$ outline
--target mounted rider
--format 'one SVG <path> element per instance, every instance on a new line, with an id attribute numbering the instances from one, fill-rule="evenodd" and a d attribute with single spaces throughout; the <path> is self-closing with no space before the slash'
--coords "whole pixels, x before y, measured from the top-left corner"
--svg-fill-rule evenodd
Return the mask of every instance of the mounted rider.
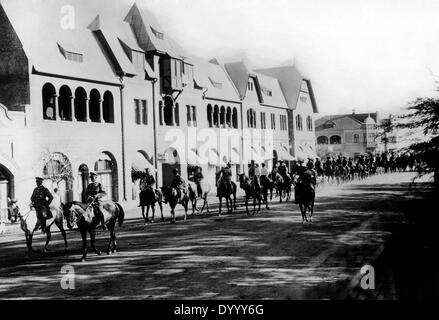
<path id="1" fill-rule="evenodd" d="M 139 200 L 140 200 L 139 207 L 143 206 L 141 205 L 146 202 L 146 198 L 148 191 L 151 192 L 156 192 L 156 191 L 154 187 L 156 183 L 156 181 L 154 177 L 150 172 L 150 168 L 145 168 L 145 172 L 143 176 L 140 181 L 139 187 L 141 192 L 140 191 Z"/>
<path id="2" fill-rule="evenodd" d="M 303 168 L 301 173 L 299 176 L 295 190 L 295 202 L 297 205 L 301 196 L 301 193 L 304 187 L 307 187 L 311 188 L 315 193 L 315 189 L 317 182 L 317 175 L 315 171 L 309 163 L 307 167 L 301 166 Z"/>
<path id="3" fill-rule="evenodd" d="M 171 187 L 177 189 L 179 202 L 181 205 L 183 197 L 188 197 L 189 192 L 188 191 L 188 185 L 184 179 L 185 178 L 182 178 L 178 169 L 173 169 L 174 178 L 171 184 Z"/>
<path id="4" fill-rule="evenodd" d="M 46 220 L 52 218 L 52 214 L 49 207 L 54 198 L 53 196 L 47 188 L 43 186 L 43 181 L 44 179 L 40 177 L 35 177 L 37 187 L 34 190 L 31 199 L 32 205 L 36 212 L 41 224 L 41 229 L 43 233 L 46 233 Z"/>
<path id="5" fill-rule="evenodd" d="M 291 180 L 291 178 L 289 174 L 288 175 L 288 170 L 285 164 L 281 159 L 279 162 L 278 174 L 279 173 L 281 175 L 285 183 L 289 183 Z"/>
<path id="6" fill-rule="evenodd" d="M 201 182 L 204 178 L 201 167 L 197 167 L 195 172 L 194 175 L 193 179 L 195 184 L 196 184 L 198 197 L 202 197 L 202 191 Z"/>
<path id="7" fill-rule="evenodd" d="M 261 163 L 260 178 L 261 184 L 263 184 L 267 182 L 269 183 L 270 181 L 268 170 L 266 167 L 265 163 Z"/>
<path id="8" fill-rule="evenodd" d="M 106 196 L 106 192 L 101 183 L 96 181 L 98 175 L 94 172 L 90 172 L 90 177 L 91 183 L 87 186 L 86 193 L 87 204 L 91 205 L 94 209 L 93 211 L 96 217 L 101 224 L 103 230 L 106 230 L 105 219 L 103 213 L 103 203 L 102 198 Z"/>
<path id="9" fill-rule="evenodd" d="M 248 174 L 249 174 L 250 181 L 252 181 L 255 187 L 255 189 L 260 191 L 260 186 L 258 177 L 258 173 L 260 177 L 260 172 L 257 164 L 253 163 L 255 162 L 253 160 L 250 166 Z"/>
<path id="10" fill-rule="evenodd" d="M 232 179 L 232 175 L 231 164 L 229 161 L 226 166 L 222 168 L 221 169 L 217 174 L 217 186 L 218 188 L 223 187 L 227 190 L 233 190 Z"/>

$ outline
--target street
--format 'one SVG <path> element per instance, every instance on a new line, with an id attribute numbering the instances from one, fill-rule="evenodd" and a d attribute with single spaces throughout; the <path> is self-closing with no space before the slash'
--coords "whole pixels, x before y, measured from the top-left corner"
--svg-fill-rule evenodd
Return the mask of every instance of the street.
<path id="1" fill-rule="evenodd" d="M 317 192 L 313 222 L 303 225 L 299 209 L 293 202 L 279 204 L 277 198 L 270 204 L 271 210 L 265 210 L 254 216 L 245 216 L 242 206 L 237 213 L 219 218 L 212 214 L 195 215 L 187 221 L 181 220 L 181 211 L 177 224 L 157 223 L 144 226 L 139 210 L 128 212 L 124 225 L 117 229 L 119 252 L 108 257 L 104 252 L 100 257 L 90 251 L 86 263 L 79 263 L 82 247 L 79 233 L 68 231 L 69 252 L 64 254 L 62 238 L 58 232 L 53 235 L 49 253 L 36 254 L 30 259 L 25 259 L 26 247 L 23 233 L 19 230 L 0 236 L 0 298 L 5 299 L 251 299 L 391 299 L 430 296 L 437 281 L 434 265 L 437 261 L 433 231 L 427 199 L 431 191 L 426 178 L 410 186 L 414 173 L 395 173 L 377 176 L 343 185 L 320 186 Z M 367 263 L 375 267 L 376 290 L 364 291 L 359 287 L 360 269 Z M 73 266 L 75 290 L 63 290 L 60 284 L 63 275 L 61 268 L 66 265 Z M 108 234 L 98 230 L 97 246 L 103 250 L 107 246 Z M 41 249 L 46 238 L 40 233 L 34 238 L 34 248 Z M 416 277 L 410 277 L 410 270 L 417 273 Z M 156 223 L 160 219 L 156 212 Z M 424 249 L 419 252 L 418 245 Z"/>

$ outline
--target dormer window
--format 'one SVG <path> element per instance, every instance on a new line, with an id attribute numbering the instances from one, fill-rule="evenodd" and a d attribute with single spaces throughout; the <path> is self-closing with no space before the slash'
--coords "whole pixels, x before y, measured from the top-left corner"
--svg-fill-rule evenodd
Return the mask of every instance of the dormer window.
<path id="1" fill-rule="evenodd" d="M 65 58 L 67 60 L 75 62 L 82 63 L 83 61 L 83 54 L 74 52 L 73 51 L 69 51 L 65 49 L 60 45 L 58 44 L 59 49 L 61 53 Z"/>
<path id="2" fill-rule="evenodd" d="M 156 38 L 162 40 L 164 40 L 164 34 L 158 31 L 151 27 L 151 30 Z"/>
<path id="3" fill-rule="evenodd" d="M 249 81 L 248 84 L 248 89 L 249 91 L 253 91 L 254 90 L 254 86 L 252 81 Z"/>
<path id="4" fill-rule="evenodd" d="M 261 91 L 262 91 L 264 95 L 271 97 L 272 97 L 272 90 L 262 87 L 261 86 Z"/>
<path id="5" fill-rule="evenodd" d="M 334 128 L 336 126 L 334 122 L 330 120 L 328 120 L 324 125 L 325 128 Z"/>
<path id="6" fill-rule="evenodd" d="M 209 79 L 212 85 L 216 88 L 222 88 L 223 84 L 222 86 L 222 83 L 216 81 L 209 77 Z"/>

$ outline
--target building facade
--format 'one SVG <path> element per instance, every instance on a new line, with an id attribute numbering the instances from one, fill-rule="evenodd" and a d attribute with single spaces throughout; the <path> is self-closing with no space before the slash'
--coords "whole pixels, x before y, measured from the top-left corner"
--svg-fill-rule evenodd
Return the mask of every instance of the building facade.
<path id="1" fill-rule="evenodd" d="M 302 78 L 293 67 L 282 67 L 282 73 L 271 74 L 270 70 L 253 70 L 243 61 L 225 63 L 215 59 L 204 61 L 186 53 L 161 27 L 152 13 L 135 5 L 129 7 L 119 4 L 110 4 L 104 8 L 94 9 L 79 1 L 75 8 L 81 13 L 72 29 L 63 27 L 57 19 L 52 19 L 68 1 L 38 2 L 2 0 L 0 6 L 0 178 L 2 209 L 6 204 L 6 198 L 17 198 L 23 206 L 28 203 L 33 188 L 35 176 L 42 176 L 47 180 L 43 183 L 51 189 L 58 186 L 63 202 L 74 200 L 83 201 L 90 171 L 96 171 L 110 198 L 133 207 L 138 203 L 140 174 L 147 168 L 154 172 L 159 186 L 166 185 L 172 181 L 174 169 L 178 169 L 185 179 L 191 179 L 197 167 L 201 168 L 206 180 L 214 186 L 216 173 L 228 162 L 232 162 L 234 176 L 246 171 L 250 162 L 265 162 L 270 168 L 275 160 L 291 160 L 300 155 L 295 146 L 306 143 L 315 148 L 314 115 L 317 111 L 310 81 Z M 299 115 L 313 123 L 305 130 L 299 130 L 292 125 L 291 119 Z M 27 23 L 32 18 L 35 24 Z"/>
<path id="2" fill-rule="evenodd" d="M 355 158 L 363 154 L 369 153 L 373 154 L 378 151 L 378 143 L 377 139 L 378 127 L 378 113 L 362 114 L 358 114 L 354 113 L 350 114 L 326 116 L 319 119 L 316 122 L 317 154 L 322 158 L 329 156 L 336 156 L 340 155 Z"/>

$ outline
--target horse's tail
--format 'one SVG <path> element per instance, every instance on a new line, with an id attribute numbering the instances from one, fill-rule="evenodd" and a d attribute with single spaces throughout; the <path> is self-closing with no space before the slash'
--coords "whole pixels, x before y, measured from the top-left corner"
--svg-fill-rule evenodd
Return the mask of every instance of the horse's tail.
<path id="1" fill-rule="evenodd" d="M 123 221 L 124 223 L 125 213 L 122 207 L 119 203 L 115 202 L 117 203 L 115 203 L 119 210 L 119 212 L 117 216 L 118 221 L 118 225 L 122 227 Z"/>

